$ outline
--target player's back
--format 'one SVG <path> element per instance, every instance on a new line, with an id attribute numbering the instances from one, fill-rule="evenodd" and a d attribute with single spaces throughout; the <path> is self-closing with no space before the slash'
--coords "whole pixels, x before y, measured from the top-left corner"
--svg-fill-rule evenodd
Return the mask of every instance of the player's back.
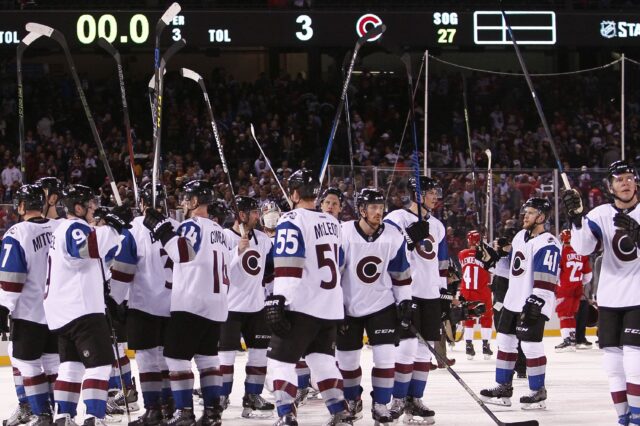
<path id="1" fill-rule="evenodd" d="M 585 274 L 591 272 L 588 256 L 581 255 L 577 254 L 573 248 L 568 243 L 562 246 L 560 266 L 560 275 L 559 284 L 560 286 L 581 285 Z"/>
<path id="2" fill-rule="evenodd" d="M 460 262 L 462 275 L 460 290 L 461 294 L 468 299 L 470 295 L 485 294 L 489 292 L 489 288 L 490 276 L 489 272 L 482 267 L 482 263 L 476 257 L 476 249 L 464 249 L 459 252 L 458 257 Z"/>

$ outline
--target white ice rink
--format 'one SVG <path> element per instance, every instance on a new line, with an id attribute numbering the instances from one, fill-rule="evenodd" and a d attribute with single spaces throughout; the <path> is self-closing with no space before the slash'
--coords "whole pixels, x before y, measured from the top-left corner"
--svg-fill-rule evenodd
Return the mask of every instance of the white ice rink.
<path id="1" fill-rule="evenodd" d="M 545 341 L 546 353 L 548 360 L 546 383 L 548 392 L 547 409 L 543 411 L 529 412 L 522 411 L 519 406 L 519 397 L 528 392 L 527 379 L 514 379 L 513 407 L 508 408 L 495 407 L 494 411 L 502 421 L 517 421 L 536 419 L 543 425 L 616 425 L 617 419 L 611 401 L 606 378 L 601 368 L 601 353 L 598 349 L 556 354 L 552 348 L 560 342 L 560 337 L 546 337 Z M 436 425 L 471 425 L 478 426 L 495 424 L 446 370 L 440 369 L 430 373 L 425 398 L 427 405 L 436 412 Z M 448 355 L 456 359 L 455 369 L 469 386 L 478 393 L 481 388 L 494 385 L 495 354 L 492 360 L 485 360 L 477 354 L 475 360 L 469 362 L 464 354 L 464 342 L 459 342 Z M 236 380 L 231 399 L 231 405 L 223 416 L 223 425 L 271 425 L 276 420 L 243 419 L 240 414 L 246 356 L 240 354 L 235 361 Z M 16 400 L 10 367 L 1 367 L 0 372 L 0 417 L 5 419 L 16 404 Z M 355 424 L 362 426 L 373 424 L 370 415 L 370 373 L 372 362 L 371 350 L 364 349 L 362 360 L 364 395 L 364 418 Z M 320 425 L 327 419 L 327 412 L 321 400 L 313 400 L 300 408 L 298 417 L 301 425 Z M 263 396 L 272 401 L 274 397 L 265 390 Z M 476 353 L 481 349 L 480 341 L 475 341 Z M 132 414 L 133 420 L 143 411 Z M 126 425 L 126 416 L 120 424 Z M 495 352 L 495 342 L 491 345 Z M 135 361 L 131 361 L 135 371 Z M 591 342 L 596 339 L 591 335 Z M 81 422 L 81 417 L 75 421 Z"/>

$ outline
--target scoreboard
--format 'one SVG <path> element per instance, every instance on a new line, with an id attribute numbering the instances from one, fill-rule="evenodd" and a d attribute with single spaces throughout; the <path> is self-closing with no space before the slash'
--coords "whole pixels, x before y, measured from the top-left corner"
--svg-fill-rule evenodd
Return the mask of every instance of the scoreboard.
<path id="1" fill-rule="evenodd" d="M 443 8 L 411 12 L 385 11 L 367 13 L 305 10 L 272 11 L 268 10 L 217 11 L 211 10 L 185 10 L 175 17 L 163 35 L 163 45 L 184 37 L 188 46 L 197 48 L 220 47 L 285 47 L 289 48 L 318 47 L 351 47 L 359 36 L 372 26 L 386 24 L 387 30 L 382 36 L 397 45 L 418 48 L 445 46 L 468 48 L 478 46 L 503 46 L 512 44 L 500 10 L 476 10 Z M 99 37 L 104 37 L 117 47 L 134 46 L 153 48 L 155 24 L 161 15 L 161 11 L 111 11 L 107 10 L 39 11 L 0 11 L 0 48 L 14 47 L 26 33 L 25 23 L 35 22 L 56 28 L 64 33 L 71 48 L 91 47 Z M 617 48 L 640 45 L 640 12 L 575 12 L 544 10 L 507 10 L 506 14 L 519 44 L 544 47 L 564 46 Z"/>

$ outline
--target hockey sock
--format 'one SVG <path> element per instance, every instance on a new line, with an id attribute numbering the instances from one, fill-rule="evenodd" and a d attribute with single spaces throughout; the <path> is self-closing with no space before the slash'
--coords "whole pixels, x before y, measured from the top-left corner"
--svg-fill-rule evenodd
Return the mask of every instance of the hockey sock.
<path id="1" fill-rule="evenodd" d="M 80 394 L 82 386 L 82 380 L 84 372 L 84 366 L 78 362 L 63 362 L 60 365 L 57 381 L 56 379 L 54 390 L 55 402 L 57 406 L 57 415 L 64 414 L 69 414 L 71 418 L 77 416 L 77 405 L 80 398 Z"/>
<path id="2" fill-rule="evenodd" d="M 521 347 L 526 357 L 526 366 L 529 385 L 529 388 L 534 391 L 538 390 L 544 386 L 547 361 L 544 351 L 544 344 L 541 342 L 529 342 L 521 341 Z"/>
<path id="3" fill-rule="evenodd" d="M 203 401 L 205 407 L 211 407 L 214 405 L 214 401 L 218 401 L 222 393 L 222 375 L 220 369 L 220 362 L 218 356 L 200 355 L 195 355 L 194 360 L 199 371 L 200 383 L 202 393 Z"/>
<path id="4" fill-rule="evenodd" d="M 24 387 L 23 378 L 20 372 L 17 368 L 13 367 L 13 376 L 16 394 L 17 397 L 20 404 L 27 402 L 27 399 Z"/>
<path id="5" fill-rule="evenodd" d="M 389 344 L 373 346 L 373 360 L 374 366 L 372 370 L 372 376 L 373 398 L 374 403 L 378 403 L 386 405 L 390 402 L 392 394 L 394 382 L 394 369 L 395 349 L 394 345 Z M 346 379 L 345 381 L 345 397 L 346 395 Z"/>
<path id="6" fill-rule="evenodd" d="M 395 398 L 404 398 L 407 396 L 414 366 L 414 360 L 417 349 L 417 339 L 412 338 L 399 341 L 399 345 L 396 349 L 393 396 Z"/>
<path id="7" fill-rule="evenodd" d="M 49 383 L 45 374 L 41 374 L 36 376 L 23 378 L 25 390 L 29 404 L 33 413 L 37 415 L 51 412 L 49 394 Z"/>
<path id="8" fill-rule="evenodd" d="M 499 384 L 510 384 L 513 378 L 514 370 L 518 356 L 518 340 L 515 335 L 510 334 L 498 333 L 496 340 L 498 350 L 496 358 L 496 382 Z"/>
<path id="9" fill-rule="evenodd" d="M 222 395 L 228 396 L 232 393 L 234 370 L 234 365 L 236 353 L 235 351 L 219 351 L 220 365 L 220 369 L 222 376 Z"/>
<path id="10" fill-rule="evenodd" d="M 416 398 L 422 398 L 425 389 L 430 368 L 431 353 L 425 345 L 418 344 L 415 360 L 413 366 L 413 371 L 408 392 L 408 396 Z M 429 344 L 435 347 L 435 342 L 431 341 Z"/>
<path id="11" fill-rule="evenodd" d="M 167 403 L 173 396 L 173 394 L 171 388 L 171 382 L 169 372 L 168 370 L 163 370 L 161 371 L 162 377 L 162 397 L 163 403 Z"/>
<path id="12" fill-rule="evenodd" d="M 312 353 L 306 356 L 306 360 L 314 377 L 317 379 L 318 388 L 325 404 L 331 414 L 334 414 L 344 410 L 347 406 L 344 400 L 343 385 L 343 381 L 333 356 L 317 353 Z"/>
<path id="13" fill-rule="evenodd" d="M 262 393 L 264 386 L 266 375 L 266 367 L 267 359 L 266 355 L 267 351 L 266 349 L 256 349 L 248 348 L 248 358 L 245 370 L 246 374 L 245 385 L 245 393 L 258 395 Z"/>
<path id="14" fill-rule="evenodd" d="M 299 389 L 304 389 L 310 386 L 310 371 L 308 366 L 305 360 L 301 358 L 301 360 L 297 362 L 295 367 L 295 371 L 298 377 L 297 381 L 298 385 L 297 385 Z"/>
<path id="15" fill-rule="evenodd" d="M 640 346 L 623 346 L 623 360 L 626 379 L 626 386 L 630 415 L 630 424 L 635 425 L 640 425 Z"/>
<path id="16" fill-rule="evenodd" d="M 603 349 L 603 367 L 608 377 L 609 387 L 614 407 L 618 416 L 625 416 L 629 410 L 627 391 L 627 384 L 624 366 L 623 349 L 616 347 L 607 347 Z"/>
<path id="17" fill-rule="evenodd" d="M 483 341 L 487 341 L 491 340 L 492 336 L 492 329 L 489 325 L 489 327 L 485 327 L 481 328 L 481 337 Z"/>
<path id="18" fill-rule="evenodd" d="M 160 371 L 160 367 L 157 362 L 157 348 L 141 350 L 136 351 L 136 360 L 138 365 L 140 385 L 145 409 L 155 408 L 159 407 L 162 389 L 162 374 Z"/>
<path id="19" fill-rule="evenodd" d="M 108 382 L 111 366 L 107 365 L 97 367 L 87 368 L 84 376 L 84 380 L 82 384 L 83 397 L 86 408 L 86 414 L 100 419 L 104 419 L 106 412 L 106 404 L 108 396 Z"/>
<path id="20" fill-rule="evenodd" d="M 359 400 L 362 392 L 361 384 L 362 376 L 362 371 L 360 364 L 361 350 L 343 351 L 339 349 L 336 353 L 336 357 L 338 361 L 338 366 L 343 379 L 344 393 L 345 400 Z"/>
<path id="21" fill-rule="evenodd" d="M 465 326 L 463 336 L 465 341 L 472 341 L 474 337 L 474 326 L 475 322 L 472 320 L 465 322 Z M 466 324 L 471 324 L 469 325 Z"/>
<path id="22" fill-rule="evenodd" d="M 108 389 L 111 391 L 121 390 L 122 388 L 118 371 L 116 367 L 114 361 L 114 365 L 112 365 L 112 370 L 111 368 L 110 376 L 108 382 Z"/>
<path id="23" fill-rule="evenodd" d="M 119 360 L 122 376 L 126 389 L 131 389 L 133 386 L 132 382 L 131 367 L 130 361 L 126 353 L 126 348 L 124 343 L 118 343 L 118 352 L 120 356 Z M 118 371 L 118 363 L 114 361 L 113 365 L 113 369 L 110 376 L 109 381 L 109 389 L 121 389 L 122 387 L 120 381 L 120 375 Z M 118 356 L 114 352 L 114 356 Z"/>
<path id="24" fill-rule="evenodd" d="M 276 404 L 278 416 L 281 417 L 293 411 L 293 404 L 295 400 L 297 389 L 296 383 L 297 379 L 296 375 L 295 364 L 286 363 L 272 359 L 267 359 L 267 368 L 273 380 L 272 386 Z"/>
<path id="25" fill-rule="evenodd" d="M 59 354 L 55 353 L 46 353 L 42 355 L 42 363 L 44 372 L 47 377 L 49 388 L 49 394 L 51 405 L 54 406 L 54 386 L 58 375 L 58 371 L 60 364 L 60 359 Z"/>
<path id="26" fill-rule="evenodd" d="M 171 383 L 171 387 L 176 409 L 193 408 L 193 397 L 194 375 L 191 369 L 191 360 L 183 360 L 165 357 L 169 370 L 169 376 Z"/>

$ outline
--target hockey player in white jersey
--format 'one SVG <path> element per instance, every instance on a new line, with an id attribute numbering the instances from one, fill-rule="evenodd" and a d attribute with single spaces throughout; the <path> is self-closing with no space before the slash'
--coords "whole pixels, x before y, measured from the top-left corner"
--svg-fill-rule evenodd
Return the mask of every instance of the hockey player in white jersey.
<path id="1" fill-rule="evenodd" d="M 608 378 L 611 396 L 621 425 L 640 425 L 640 288 L 637 283 L 640 272 L 639 250 L 640 244 L 640 213 L 637 190 L 639 182 L 637 170 L 627 162 L 617 161 L 610 165 L 607 181 L 609 191 L 613 199 L 612 203 L 600 205 L 587 213 L 580 196 L 575 190 L 568 190 L 563 195 L 563 204 L 572 223 L 571 244 L 577 254 L 588 255 L 601 249 L 603 253 L 597 296 L 599 314 L 598 329 L 599 346 L 604 350 L 603 365 Z"/>
<path id="2" fill-rule="evenodd" d="M 412 274 L 413 323 L 418 332 L 432 345 L 441 338 L 441 297 L 447 304 L 454 296 L 447 291 L 447 281 L 449 262 L 445 228 L 441 221 L 429 214 L 435 207 L 442 193 L 439 184 L 432 178 L 421 176 L 419 183 L 414 176 L 409 179 L 409 189 L 413 192 L 410 208 L 392 211 L 385 218 L 385 223 L 392 225 L 405 234 L 410 252 L 408 256 Z M 399 346 L 396 353 L 395 376 L 391 413 L 395 420 L 405 413 L 404 422 L 423 424 L 434 424 L 434 411 L 425 406 L 421 399 L 424 393 L 430 368 L 431 353 L 425 345 L 419 344 L 414 334 L 409 331 L 401 331 Z M 421 210 L 423 217 L 419 219 L 417 198 L 422 203 Z M 419 190 L 419 197 L 415 197 Z"/>
<path id="3" fill-rule="evenodd" d="M 276 230 L 276 241 L 273 251 L 275 272 L 274 295 L 267 298 L 265 310 L 267 320 L 273 333 L 268 354 L 268 373 L 273 379 L 273 387 L 279 419 L 275 425 L 298 425 L 294 403 L 297 389 L 296 362 L 304 356 L 319 387 L 324 401 L 332 416 L 329 425 L 340 425 L 353 424 L 344 399 L 341 375 L 335 363 L 336 322 L 344 318 L 343 301 L 339 269 L 340 225 L 333 216 L 315 210 L 315 201 L 320 186 L 316 175 L 311 170 L 303 169 L 292 174 L 288 181 L 289 195 L 295 208 L 281 217 Z"/>
<path id="4" fill-rule="evenodd" d="M 133 218 L 131 229 L 125 232 L 125 238 L 111 268 L 112 274 L 111 285 L 113 290 L 121 286 L 129 291 L 127 322 L 126 326 L 129 348 L 136 351 L 136 358 L 139 374 L 139 381 L 144 403 L 145 413 L 132 423 L 136 426 L 157 426 L 163 419 L 163 412 L 170 417 L 173 413 L 172 407 L 173 401 L 169 386 L 163 386 L 163 373 L 168 377 L 168 369 L 163 354 L 165 332 L 170 314 L 170 307 L 173 263 L 162 245 L 143 224 L 144 216 Z M 152 207 L 152 183 L 148 183 L 140 190 L 141 210 Z M 156 209 L 161 212 L 166 201 L 166 194 L 162 185 L 156 184 Z M 168 217 L 172 230 L 176 231 L 180 223 Z"/>
<path id="5" fill-rule="evenodd" d="M 496 366 L 496 387 L 481 390 L 481 398 L 489 403 L 510 406 L 513 393 L 512 382 L 515 364 L 518 354 L 518 338 L 526 359 L 530 394 L 520 397 L 521 409 L 543 409 L 546 405 L 547 393 L 545 385 L 546 358 L 542 341 L 545 324 L 549 319 L 555 308 L 555 290 L 558 282 L 560 251 L 560 243 L 553 235 L 545 230 L 545 226 L 550 217 L 551 205 L 547 199 L 534 197 L 526 201 L 523 206 L 523 229 L 516 234 L 512 241 L 512 248 L 509 255 L 510 263 L 509 285 L 504 301 L 497 330 L 498 334 L 496 339 L 498 350 Z M 492 256 L 488 253 L 492 249 L 485 245 L 480 245 L 478 254 L 484 259 Z"/>
<path id="6" fill-rule="evenodd" d="M 363 188 L 358 194 L 356 205 L 361 219 L 342 223 L 342 247 L 345 255 L 342 278 L 345 312 L 345 320 L 338 328 L 336 357 L 344 382 L 344 393 L 353 415 L 358 404 L 362 404 L 361 397 L 363 390 L 361 386 L 362 372 L 360 361 L 364 330 L 366 330 L 373 353 L 372 386 L 372 417 L 376 425 L 392 424 L 393 419 L 387 406 L 391 400 L 394 378 L 396 327 L 409 328 L 412 314 L 411 301 L 411 272 L 406 254 L 406 243 L 402 234 L 393 226 L 382 223 L 385 204 L 383 192 L 376 189 Z"/>
<path id="7" fill-rule="evenodd" d="M 344 203 L 344 196 L 341 190 L 335 187 L 329 187 L 325 189 L 319 198 L 320 202 L 320 208 L 322 212 L 330 214 L 340 221 L 339 217 Z"/>
<path id="8" fill-rule="evenodd" d="M 260 208 L 256 199 L 245 196 L 236 196 L 234 203 L 238 210 L 233 227 L 224 231 L 231 250 L 231 262 L 228 268 L 229 280 L 232 284 L 227 295 L 230 316 L 221 328 L 219 351 L 221 370 L 223 377 L 223 407 L 227 404 L 233 385 L 234 367 L 236 351 L 241 349 L 241 336 L 247 345 L 248 359 L 245 369 L 246 375 L 244 386 L 245 390 L 242 402 L 243 409 L 242 417 L 269 417 L 273 415 L 274 404 L 268 402 L 261 396 L 264 386 L 267 362 L 266 354 L 270 339 L 270 330 L 265 320 L 263 311 L 265 298 L 264 281 L 267 262 L 273 264 L 271 239 L 264 233 L 256 229 L 260 216 Z"/>
<path id="9" fill-rule="evenodd" d="M 63 192 L 63 202 L 67 210 L 67 219 L 62 220 L 53 234 L 48 263 L 47 289 L 45 293 L 44 309 L 49 328 L 58 334 L 58 344 L 61 363 L 54 391 L 57 410 L 55 417 L 55 425 L 70 425 L 75 416 L 82 387 L 87 416 L 84 425 L 101 425 L 105 417 L 108 381 L 114 358 L 109 330 L 105 315 L 105 285 L 101 263 L 108 252 L 119 245 L 123 230 L 129 227 L 132 218 L 130 210 L 124 206 L 117 207 L 103 217 L 107 225 L 97 228 L 90 227 L 85 219 L 94 207 L 91 202 L 95 197 L 91 188 L 81 185 L 69 185 Z"/>
<path id="10" fill-rule="evenodd" d="M 59 222 L 44 218 L 41 213 L 45 203 L 44 191 L 37 185 L 23 185 L 14 194 L 14 205 L 22 221 L 14 225 L 5 233 L 0 254 L 0 326 L 2 331 L 9 332 L 8 315 L 11 314 L 11 325 L 12 365 L 19 370 L 23 381 L 26 397 L 33 414 L 38 417 L 30 423 L 39 426 L 52 424 L 52 396 L 48 378 L 57 375 L 59 362 L 56 336 L 50 331 L 47 325 L 43 306 L 49 249 L 53 233 Z"/>
<path id="11" fill-rule="evenodd" d="M 194 359 L 199 372 L 204 409 L 203 415 L 198 421 L 199 426 L 220 425 L 222 409 L 220 402 L 222 383 L 218 353 L 218 345 L 221 325 L 226 321 L 228 316 L 227 297 L 229 282 L 227 273 L 230 262 L 230 245 L 222 227 L 208 218 L 208 206 L 215 198 L 210 182 L 198 180 L 186 183 L 182 190 L 182 207 L 187 218 L 174 233 L 172 223 L 155 209 L 147 208 L 143 223 L 153 234 L 154 239 L 159 240 L 173 263 L 173 282 L 171 294 L 170 317 L 165 336 L 164 354 L 168 367 L 176 410 L 172 418 L 165 423 L 170 426 L 192 426 L 196 424 L 193 408 L 193 395 L 194 375 L 191 369 L 191 360 Z"/>

